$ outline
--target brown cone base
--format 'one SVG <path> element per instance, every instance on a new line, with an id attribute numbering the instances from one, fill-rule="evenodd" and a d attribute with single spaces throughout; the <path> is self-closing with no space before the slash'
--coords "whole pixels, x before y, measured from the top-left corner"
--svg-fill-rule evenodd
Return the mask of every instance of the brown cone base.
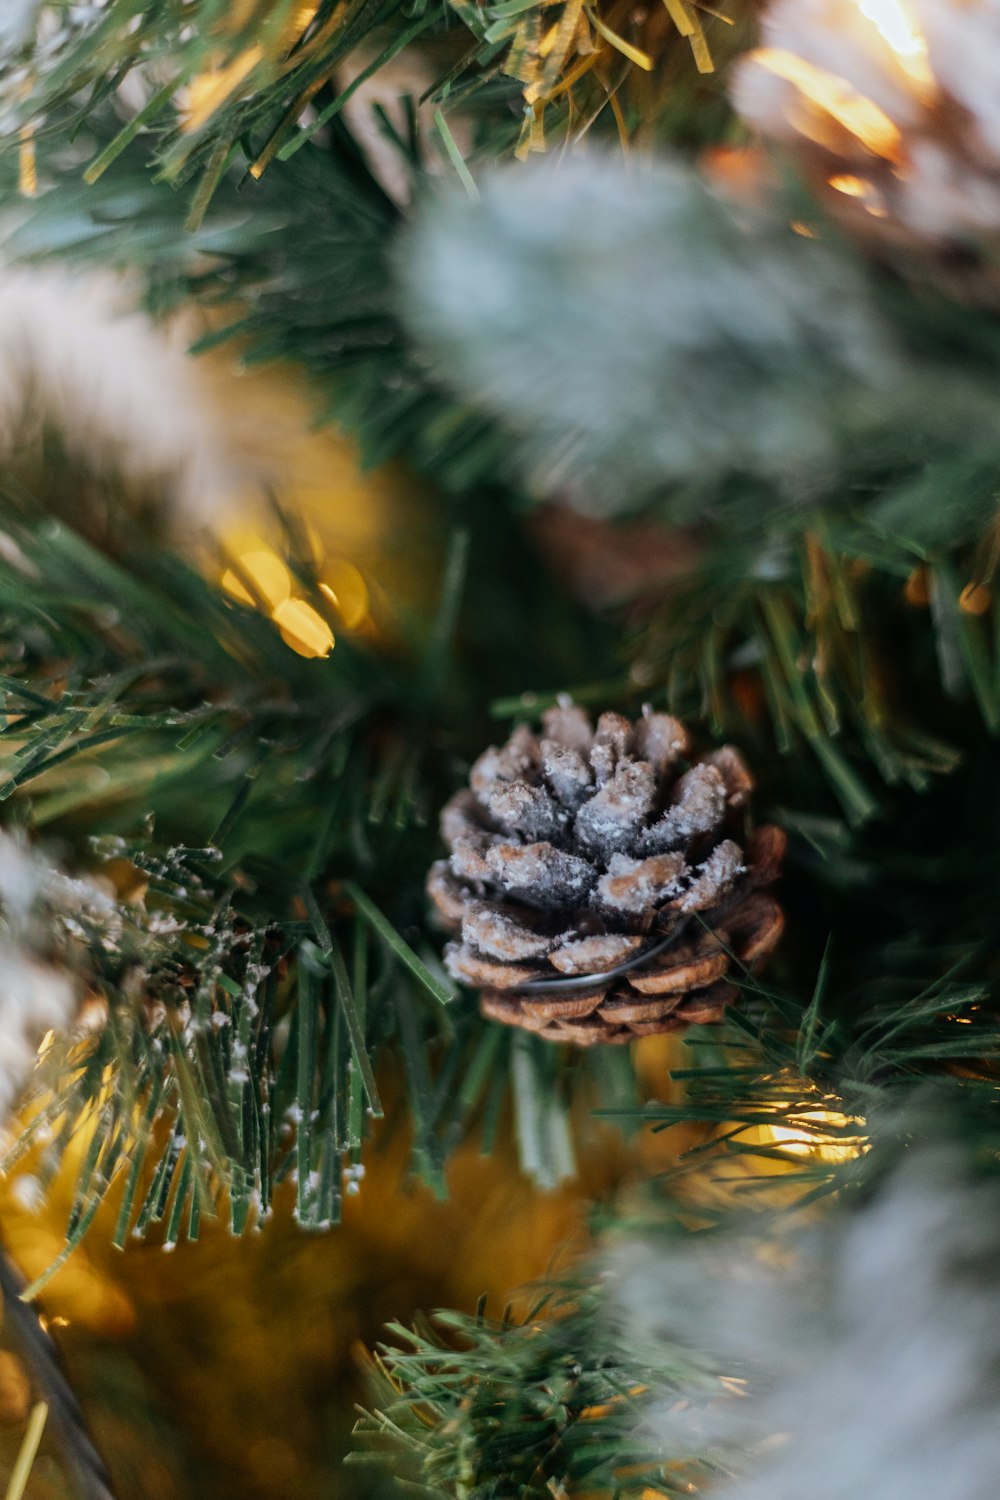
<path id="1" fill-rule="evenodd" d="M 729 979 L 742 977 L 761 964 L 779 942 L 785 921 L 778 903 L 762 892 L 753 892 L 724 914 L 726 929 L 708 926 L 652 959 L 648 967 L 643 966 L 584 991 L 545 991 L 520 994 L 513 990 L 485 989 L 480 996 L 481 1013 L 488 1019 L 529 1030 L 553 1042 L 565 1042 L 580 1046 L 627 1043 L 637 1037 L 682 1030 L 692 1025 L 718 1023 L 738 997 L 738 987 Z"/>

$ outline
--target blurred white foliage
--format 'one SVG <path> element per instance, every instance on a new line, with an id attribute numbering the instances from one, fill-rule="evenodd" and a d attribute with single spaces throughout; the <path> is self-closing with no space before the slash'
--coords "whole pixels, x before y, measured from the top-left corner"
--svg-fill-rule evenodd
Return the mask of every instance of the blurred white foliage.
<path id="1" fill-rule="evenodd" d="M 909 1500 L 925 1495 L 957 1500 L 993 1500 L 1000 1471 L 1000 1316 L 1000 1193 L 996 1182 L 966 1182 L 951 1152 L 943 1150 L 909 1162 L 892 1185 L 857 1213 L 833 1215 L 812 1232 L 690 1236 L 667 1252 L 637 1246 L 620 1256 L 612 1269 L 620 1305 L 638 1343 L 660 1338 L 679 1341 L 703 1353 L 707 1364 L 747 1384 L 688 1391 L 664 1402 L 655 1420 L 658 1442 L 672 1453 L 709 1450 L 734 1478 L 712 1491 L 721 1500 Z"/>
<path id="2" fill-rule="evenodd" d="M 960 5 L 951 0 L 911 0 L 913 13 L 927 41 L 931 71 L 944 89 L 968 111 L 978 131 L 984 149 L 988 150 L 994 163 L 1000 163 L 1000 90 L 997 85 L 997 69 L 1000 52 L 1000 3 L 996 0 L 966 0 Z"/>
<path id="3" fill-rule="evenodd" d="M 161 484 L 183 513 L 209 519 L 225 506 L 237 482 L 238 460 L 226 448 L 217 414 L 195 362 L 146 316 L 130 309 L 123 284 L 109 276 L 82 276 L 50 268 L 0 267 L 0 450 L 11 451 L 26 441 L 42 422 L 56 428 L 72 459 L 120 474 L 125 480 Z"/>
<path id="4" fill-rule="evenodd" d="M 6 1118 L 34 1063 L 38 1043 L 49 1029 L 64 1029 L 69 1025 L 75 1011 L 76 995 L 68 976 L 58 969 L 32 961 L 17 952 L 0 950 L 0 1122 Z"/>
<path id="5" fill-rule="evenodd" d="M 511 426 L 521 439 L 535 490 L 570 494 L 580 508 L 604 514 L 637 502 L 643 490 L 681 481 L 705 485 L 730 472 L 748 473 L 803 497 L 842 447 L 912 401 L 910 373 L 851 262 L 817 240 L 798 236 L 778 208 L 732 196 L 683 163 L 637 161 L 627 174 L 615 160 L 585 154 L 556 164 L 518 166 L 482 179 L 479 203 L 450 198 L 435 204 L 405 242 L 399 262 L 411 325 L 446 382 Z"/>
<path id="6" fill-rule="evenodd" d="M 76 1013 L 78 997 L 75 981 L 58 954 L 59 938 L 79 913 L 113 910 L 115 904 L 94 885 L 67 877 L 13 836 L 0 831 L 0 1122 L 5 1120 L 34 1063 L 38 1044 L 47 1031 L 68 1028 Z"/>
<path id="7" fill-rule="evenodd" d="M 41 5 L 41 0 L 4 0 L 0 10 L 0 54 L 19 49 L 27 43 L 33 32 Z"/>
<path id="8" fill-rule="evenodd" d="M 919 235 L 949 237 L 985 231 L 1000 232 L 1000 91 L 996 84 L 1000 53 L 1000 3 L 996 0 L 909 0 L 904 11 L 913 21 L 919 54 L 925 57 L 932 83 L 922 87 L 907 70 L 907 55 L 899 56 L 860 7 L 825 0 L 776 0 L 761 18 L 761 46 L 793 55 L 847 84 L 864 98 L 873 101 L 902 132 L 905 163 L 891 175 L 891 213 Z M 735 106 L 747 121 L 769 138 L 800 144 L 811 138 L 823 109 L 803 103 L 798 85 L 772 71 L 764 59 L 752 53 L 736 68 L 731 92 Z"/>

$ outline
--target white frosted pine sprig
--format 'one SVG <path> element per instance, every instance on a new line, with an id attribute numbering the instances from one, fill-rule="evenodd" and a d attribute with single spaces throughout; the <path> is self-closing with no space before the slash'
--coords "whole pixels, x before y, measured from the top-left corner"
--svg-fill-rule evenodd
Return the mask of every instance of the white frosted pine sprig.
<path id="1" fill-rule="evenodd" d="M 81 995 L 74 975 L 60 957 L 60 934 L 82 907 L 103 901 L 99 890 L 63 874 L 12 835 L 0 831 L 0 1125 L 6 1119 L 35 1062 L 37 1046 L 46 1032 L 67 1029 L 75 1016 Z"/>
<path id="2" fill-rule="evenodd" d="M 850 1211 L 831 1213 L 803 1227 L 797 1215 L 784 1215 L 672 1239 L 668 1244 L 647 1239 L 617 1246 L 605 1267 L 616 1319 L 651 1366 L 658 1361 L 665 1374 L 657 1408 L 647 1415 L 652 1442 L 661 1453 L 705 1453 L 723 1478 L 711 1491 L 720 1500 L 900 1500 L 924 1494 L 955 1500 L 985 1500 L 996 1493 L 1000 1458 L 1000 1322 L 996 1315 L 1000 1242 L 1000 1194 L 995 1176 L 978 1165 L 974 1172 L 940 1118 L 941 1142 L 920 1147 L 910 1137 L 899 1168 Z M 677 1345 L 699 1356 L 705 1368 L 738 1373 L 738 1379 L 676 1382 Z"/>
<path id="3" fill-rule="evenodd" d="M 777 878 L 786 840 L 779 829 L 767 825 L 748 835 L 746 805 L 753 783 L 742 756 L 730 745 L 691 760 L 687 731 L 675 717 L 646 710 L 634 723 L 616 713 L 603 713 L 594 727 L 584 710 L 565 700 L 542 715 L 542 735 L 520 725 L 503 746 L 488 748 L 472 767 L 469 786 L 455 795 L 442 810 L 441 829 L 451 856 L 431 867 L 428 891 L 445 926 L 459 936 L 445 950 L 451 975 L 479 992 L 485 1016 L 537 1032 L 552 1041 L 625 1043 L 634 1037 L 718 1021 L 738 993 L 731 980 L 769 955 L 781 935 L 784 917 L 776 901 L 762 889 Z"/>
<path id="4" fill-rule="evenodd" d="M 1000 300 L 1000 95 L 996 85 L 1000 8 L 995 0 L 906 0 L 878 6 L 823 0 L 774 0 L 761 17 L 761 44 L 734 71 L 733 102 L 746 121 L 765 137 L 792 148 L 828 208 L 861 240 L 906 273 L 932 280 L 954 296 L 995 306 Z"/>
<path id="5" fill-rule="evenodd" d="M 812 499 L 845 446 L 874 433 L 914 404 L 912 371 L 856 266 L 826 243 L 795 233 L 784 204 L 739 194 L 679 159 L 638 160 L 632 172 L 600 153 L 583 154 L 483 176 L 477 202 L 441 194 L 420 213 L 398 261 L 407 322 L 441 382 L 508 427 L 531 494 L 565 501 L 594 517 L 634 512 L 654 498 L 702 511 L 714 486 L 735 473 L 764 482 L 801 504 Z M 674 493 L 677 485 L 694 487 L 688 500 Z"/>

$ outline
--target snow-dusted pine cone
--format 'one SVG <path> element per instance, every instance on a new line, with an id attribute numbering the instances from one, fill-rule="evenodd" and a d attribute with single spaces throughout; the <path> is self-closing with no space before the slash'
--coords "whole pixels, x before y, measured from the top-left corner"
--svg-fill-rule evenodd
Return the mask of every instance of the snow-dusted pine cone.
<path id="1" fill-rule="evenodd" d="M 743 808 L 753 784 L 739 752 L 727 745 L 689 764 L 687 731 L 673 716 L 647 711 L 634 723 L 615 713 L 604 713 L 594 729 L 585 711 L 567 702 L 544 713 L 542 737 L 521 725 L 503 747 L 487 749 L 471 769 L 470 788 L 454 795 L 442 812 L 442 834 L 452 854 L 432 867 L 427 889 L 446 927 L 462 936 L 445 949 L 451 975 L 480 992 L 484 1015 L 558 1040 L 588 1045 L 718 1021 L 738 992 L 725 976 L 762 960 L 778 942 L 784 922 L 780 906 L 761 890 L 778 875 L 786 838 L 770 825 L 745 838 Z"/>

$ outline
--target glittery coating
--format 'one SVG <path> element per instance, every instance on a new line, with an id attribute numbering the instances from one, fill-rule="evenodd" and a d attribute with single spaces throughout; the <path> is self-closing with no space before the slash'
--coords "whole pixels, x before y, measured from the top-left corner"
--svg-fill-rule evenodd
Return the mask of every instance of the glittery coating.
<path id="1" fill-rule="evenodd" d="M 442 811 L 441 829 L 450 857 L 432 866 L 427 888 L 443 927 L 456 935 L 444 952 L 450 975 L 478 992 L 485 1016 L 572 1044 L 623 1043 L 637 1036 L 718 1021 L 739 992 L 731 980 L 761 963 L 778 943 L 784 923 L 780 906 L 764 889 L 779 875 L 786 838 L 777 827 L 765 826 L 748 835 L 746 806 L 754 783 L 739 752 L 729 745 L 692 760 L 687 732 L 676 718 L 646 709 L 636 722 L 608 712 L 594 724 L 580 707 L 565 701 L 543 714 L 541 734 L 519 725 L 504 745 L 487 749 L 472 766 L 468 788 L 457 793 Z"/>

